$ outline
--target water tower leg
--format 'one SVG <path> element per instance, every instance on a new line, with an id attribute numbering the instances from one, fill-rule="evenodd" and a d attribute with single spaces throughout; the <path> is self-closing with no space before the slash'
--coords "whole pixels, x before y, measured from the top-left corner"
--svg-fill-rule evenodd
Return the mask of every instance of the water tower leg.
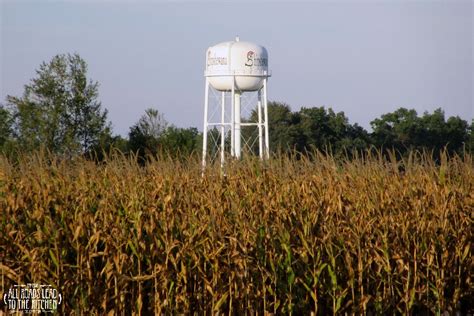
<path id="1" fill-rule="evenodd" d="M 208 137 L 208 106 L 209 86 L 209 82 L 207 78 L 206 77 L 205 86 L 205 93 L 204 114 L 203 135 L 203 141 L 202 162 L 202 175 L 204 175 L 204 170 L 206 166 L 207 143 Z"/>
<path id="2" fill-rule="evenodd" d="M 265 122 L 264 126 L 265 130 L 265 155 L 268 160 L 270 156 L 269 143 L 269 135 L 268 120 L 268 116 L 267 87 L 267 78 L 265 78 L 263 82 L 263 88 L 264 92 L 263 101 L 264 110 Z"/>
<path id="3" fill-rule="evenodd" d="M 225 160 L 225 113 L 225 92 L 222 92 L 221 101 L 221 149 L 221 168 L 223 168 Z"/>
<path id="4" fill-rule="evenodd" d="M 235 103 L 235 77 L 233 77 L 233 83 L 231 91 L 231 156 L 234 157 L 235 157 L 235 118 L 234 120 L 235 114 L 235 109 L 234 111 Z"/>
<path id="5" fill-rule="evenodd" d="M 236 91 L 235 95 L 234 106 L 235 112 L 234 116 L 235 122 L 235 133 L 234 137 L 235 147 L 235 157 L 239 159 L 240 157 L 241 159 L 241 106 L 240 101 L 241 93 Z"/>
<path id="6" fill-rule="evenodd" d="M 261 88 L 258 92 L 257 110 L 258 114 L 258 127 L 259 147 L 259 155 L 260 159 L 263 159 L 263 139 L 262 120 L 262 111 L 261 92 Z"/>

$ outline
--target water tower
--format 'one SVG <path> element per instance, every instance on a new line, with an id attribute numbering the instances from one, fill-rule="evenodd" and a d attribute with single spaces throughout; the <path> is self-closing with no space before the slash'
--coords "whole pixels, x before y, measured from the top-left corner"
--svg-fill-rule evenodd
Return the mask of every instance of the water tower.
<path id="1" fill-rule="evenodd" d="M 269 157 L 269 143 L 267 97 L 267 81 L 270 76 L 268 68 L 268 52 L 263 46 L 248 42 L 240 41 L 238 37 L 234 41 L 224 42 L 208 48 L 206 55 L 204 120 L 203 137 L 203 150 L 202 165 L 204 170 L 207 161 L 209 133 L 211 129 L 219 131 L 220 140 L 217 146 L 220 153 L 221 166 L 224 165 L 226 154 L 226 136 L 230 131 L 230 157 L 241 158 L 242 148 L 241 127 L 246 126 L 255 126 L 258 131 L 258 151 L 261 159 Z M 241 100 L 242 94 L 257 93 L 256 111 L 258 115 L 255 122 L 241 120 Z M 217 98 L 217 102 L 210 102 L 210 90 Z M 221 114 L 217 120 L 213 116 L 216 112 Z M 226 99 L 230 99 L 230 106 L 226 103 Z"/>

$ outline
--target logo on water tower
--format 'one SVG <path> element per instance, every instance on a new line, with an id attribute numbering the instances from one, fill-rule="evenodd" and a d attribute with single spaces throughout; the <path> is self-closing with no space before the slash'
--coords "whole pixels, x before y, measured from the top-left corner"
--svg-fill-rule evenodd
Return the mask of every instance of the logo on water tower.
<path id="1" fill-rule="evenodd" d="M 213 56 L 211 55 L 211 51 L 208 51 L 207 56 L 207 66 L 214 66 L 227 65 L 227 58 L 223 57 L 216 57 L 215 55 Z"/>
<path id="2" fill-rule="evenodd" d="M 249 66 L 249 67 L 253 66 L 254 62 L 255 54 L 256 53 L 252 51 L 248 51 L 247 54 L 247 63 L 246 61 L 245 66 Z"/>
<path id="3" fill-rule="evenodd" d="M 248 51 L 247 54 L 247 61 L 245 64 L 245 66 L 251 67 L 255 66 L 256 67 L 267 67 L 268 65 L 268 59 L 257 55 L 254 51 Z"/>

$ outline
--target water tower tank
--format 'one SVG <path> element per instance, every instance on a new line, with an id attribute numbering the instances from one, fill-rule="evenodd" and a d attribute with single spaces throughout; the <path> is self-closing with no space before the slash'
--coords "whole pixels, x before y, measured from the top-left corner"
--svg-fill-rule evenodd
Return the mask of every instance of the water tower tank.
<path id="1" fill-rule="evenodd" d="M 207 49 L 205 75 L 208 79 L 211 86 L 218 91 L 232 91 L 233 76 L 235 76 L 235 89 L 242 91 L 256 91 L 262 88 L 264 78 L 269 77 L 268 66 L 268 54 L 266 49 L 262 46 L 255 43 L 240 41 L 238 37 L 233 41 L 220 43 Z"/>

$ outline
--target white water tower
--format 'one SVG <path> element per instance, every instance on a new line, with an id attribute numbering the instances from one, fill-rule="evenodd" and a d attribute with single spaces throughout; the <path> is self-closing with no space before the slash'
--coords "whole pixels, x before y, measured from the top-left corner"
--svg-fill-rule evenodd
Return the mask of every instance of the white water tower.
<path id="1" fill-rule="evenodd" d="M 226 135 L 230 130 L 230 156 L 240 159 L 242 150 L 241 126 L 255 126 L 258 130 L 259 155 L 261 159 L 269 157 L 268 111 L 267 106 L 267 81 L 270 76 L 268 68 L 268 53 L 264 47 L 253 43 L 240 41 L 238 37 L 233 41 L 220 43 L 208 48 L 206 54 L 204 125 L 203 134 L 203 150 L 202 165 L 204 170 L 206 165 L 208 150 L 208 136 L 210 129 L 218 128 L 220 135 L 220 141 L 218 145 L 221 157 L 221 167 L 225 163 L 225 143 Z M 255 122 L 241 122 L 241 96 L 245 93 L 257 93 L 256 111 L 259 119 Z M 213 110 L 210 101 L 210 91 L 220 93 L 217 103 Z M 220 111 L 221 116 L 216 121 L 211 114 Z M 230 93 L 230 108 L 225 101 Z"/>

